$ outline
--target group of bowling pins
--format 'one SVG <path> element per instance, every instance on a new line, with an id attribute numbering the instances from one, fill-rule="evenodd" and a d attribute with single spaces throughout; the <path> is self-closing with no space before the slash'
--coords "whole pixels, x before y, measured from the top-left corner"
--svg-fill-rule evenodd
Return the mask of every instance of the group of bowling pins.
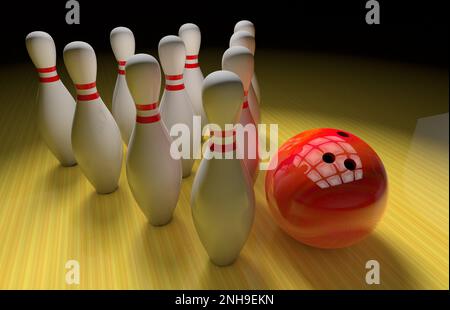
<path id="1" fill-rule="evenodd" d="M 221 71 L 216 71 L 204 78 L 198 60 L 201 41 L 200 28 L 190 23 L 180 27 L 178 36 L 170 35 L 162 38 L 157 48 L 165 79 L 164 92 L 160 101 L 161 71 L 159 61 L 149 54 L 135 54 L 135 39 L 131 30 L 122 26 L 112 29 L 110 36 L 111 46 L 118 65 L 118 72 L 112 100 L 112 114 L 106 107 L 96 87 L 97 61 L 94 49 L 87 43 L 79 41 L 68 43 L 63 50 L 64 63 L 76 90 L 76 102 L 59 78 L 56 68 L 56 48 L 51 35 L 40 31 L 31 32 L 26 38 L 26 49 L 39 74 L 38 107 L 38 124 L 41 135 L 50 150 L 63 166 L 79 165 L 80 169 L 99 194 L 113 193 L 117 188 L 122 165 L 123 143 L 128 145 L 126 163 L 127 180 L 134 198 L 151 224 L 157 226 L 170 222 L 179 197 L 182 179 L 191 174 L 195 157 L 176 159 L 171 155 L 172 139 L 169 133 L 173 125 L 184 124 L 190 129 L 191 155 L 194 151 L 192 134 L 194 116 L 200 117 L 202 128 L 209 123 L 219 125 L 221 130 L 211 130 L 205 153 L 194 180 L 191 198 L 193 220 L 200 239 L 212 261 L 218 265 L 230 265 L 238 256 L 251 230 L 255 209 L 254 184 L 258 171 L 258 138 L 256 126 L 260 121 L 259 103 L 260 97 L 259 86 L 254 72 L 255 28 L 251 21 L 240 21 L 235 26 L 229 45 L 223 56 Z M 236 149 L 236 130 L 225 130 L 225 124 L 254 124 L 255 131 L 244 138 L 245 150 Z M 244 154 L 242 161 L 235 153 L 253 150 L 257 157 Z"/>

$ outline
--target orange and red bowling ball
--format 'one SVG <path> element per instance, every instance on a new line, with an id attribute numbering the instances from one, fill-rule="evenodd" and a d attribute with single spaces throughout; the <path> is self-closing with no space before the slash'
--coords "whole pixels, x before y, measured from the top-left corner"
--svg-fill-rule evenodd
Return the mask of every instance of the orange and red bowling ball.
<path id="1" fill-rule="evenodd" d="M 387 201 L 388 186 L 386 173 L 382 161 L 373 149 L 361 139 L 346 131 L 327 128 L 309 130 L 292 137 L 278 149 L 277 156 L 272 159 L 277 161 L 275 169 L 267 171 L 265 182 L 266 196 L 273 216 L 280 227 L 288 234 L 302 243 L 319 248 L 340 248 L 350 246 L 365 238 L 372 232 L 383 215 Z"/>

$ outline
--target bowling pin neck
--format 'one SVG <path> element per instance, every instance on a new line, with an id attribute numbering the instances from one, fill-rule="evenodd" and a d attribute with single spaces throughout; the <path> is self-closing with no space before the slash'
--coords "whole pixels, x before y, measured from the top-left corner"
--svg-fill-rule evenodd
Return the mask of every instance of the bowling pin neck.
<path id="1" fill-rule="evenodd" d="M 39 77 L 39 81 L 42 83 L 51 83 L 59 80 L 59 76 L 56 69 L 56 66 L 51 66 L 53 67 L 41 68 L 37 68 L 37 70 Z"/>
<path id="2" fill-rule="evenodd" d="M 161 119 L 158 106 L 158 102 L 153 102 L 155 103 L 145 104 L 136 104 L 136 122 L 140 124 L 149 124 L 159 122 Z"/>
<path id="3" fill-rule="evenodd" d="M 248 99 L 248 91 L 244 91 L 244 98 L 243 102 L 242 109 L 246 109 L 249 108 Z"/>
<path id="4" fill-rule="evenodd" d="M 198 55 L 186 55 L 186 59 L 185 66 L 186 69 L 192 69 L 199 68 Z"/>
<path id="5" fill-rule="evenodd" d="M 125 69 L 126 61 L 120 60 L 118 62 L 118 74 L 121 75 L 125 75 Z"/>
<path id="6" fill-rule="evenodd" d="M 165 87 L 166 91 L 177 91 L 182 90 L 185 88 L 184 83 L 183 74 L 179 74 L 177 75 L 165 75 Z"/>
<path id="7" fill-rule="evenodd" d="M 96 87 L 96 83 L 95 81 L 90 83 L 84 84 L 75 84 L 76 91 L 77 95 L 77 101 L 82 102 L 86 102 L 95 100 L 99 98 L 100 97 Z"/>
<path id="8" fill-rule="evenodd" d="M 235 158 L 236 148 L 236 133 L 234 129 L 230 130 L 218 131 L 211 131 L 212 138 L 211 139 L 210 151 L 215 153 L 215 158 Z"/>

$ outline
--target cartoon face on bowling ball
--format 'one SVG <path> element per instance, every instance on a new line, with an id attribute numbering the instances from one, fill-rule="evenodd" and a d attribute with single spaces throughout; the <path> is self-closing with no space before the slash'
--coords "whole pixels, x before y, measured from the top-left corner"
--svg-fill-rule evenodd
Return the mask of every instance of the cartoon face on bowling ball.
<path id="1" fill-rule="evenodd" d="M 388 186 L 386 173 L 381 159 L 369 145 L 355 135 L 343 130 L 326 128 L 308 130 L 291 138 L 280 147 L 271 165 L 275 169 L 267 171 L 265 182 L 266 196 L 272 215 L 280 227 L 293 238 L 305 244 L 320 248 L 341 248 L 350 246 L 362 240 L 372 232 L 382 217 L 387 203 Z"/>

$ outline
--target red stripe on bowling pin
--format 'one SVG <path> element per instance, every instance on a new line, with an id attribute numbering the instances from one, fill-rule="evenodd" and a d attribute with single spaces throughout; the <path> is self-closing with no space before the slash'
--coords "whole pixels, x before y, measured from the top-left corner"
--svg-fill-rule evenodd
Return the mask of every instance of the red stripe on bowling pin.
<path id="1" fill-rule="evenodd" d="M 155 114 L 151 115 L 137 115 L 136 118 L 136 122 L 139 123 L 144 124 L 153 123 L 158 121 L 162 119 L 161 118 L 159 111 Z M 157 110 L 158 106 L 156 101 L 155 103 L 147 104 L 136 104 L 136 109 L 138 114 L 140 114 L 140 112 L 145 112 Z"/>
<path id="2" fill-rule="evenodd" d="M 185 88 L 183 81 L 182 83 L 183 78 L 183 74 L 178 74 L 180 75 L 165 75 L 166 82 L 165 89 L 169 91 L 177 91 L 181 90 Z M 181 83 L 177 84 L 171 84 L 178 81 L 181 81 Z"/>
<path id="3" fill-rule="evenodd" d="M 198 59 L 198 55 L 186 55 L 186 59 L 185 68 L 188 69 L 198 68 L 199 66 Z"/>
<path id="4" fill-rule="evenodd" d="M 248 99 L 247 100 L 248 95 L 248 91 L 244 91 L 244 101 L 242 107 L 242 109 L 246 109 L 249 108 Z"/>
<path id="5" fill-rule="evenodd" d="M 136 104 L 136 109 L 140 111 L 146 111 L 153 110 L 157 108 L 157 104 L 156 102 L 154 103 L 142 105 L 140 104 Z"/>
<path id="6" fill-rule="evenodd" d="M 56 66 L 52 66 L 54 67 L 40 68 L 38 68 L 36 69 L 39 75 L 39 81 L 42 83 L 49 83 L 57 81 L 60 79 L 59 76 L 56 71 Z M 50 75 L 53 73 L 55 75 Z"/>
<path id="7" fill-rule="evenodd" d="M 121 75 L 125 75 L 125 69 L 126 61 L 118 61 L 118 74 Z"/>
<path id="8" fill-rule="evenodd" d="M 97 91 L 96 86 L 96 82 L 91 82 L 93 83 L 79 84 L 75 84 L 75 86 L 77 90 L 77 100 L 80 101 L 89 101 L 97 99 L 101 96 L 99 94 Z M 95 92 L 88 94 L 83 93 L 79 93 L 79 91 L 89 91 L 87 90 L 91 90 L 95 91 Z"/>
<path id="9" fill-rule="evenodd" d="M 233 131 L 213 131 L 212 134 L 215 137 L 220 137 L 220 139 L 214 139 L 217 140 L 213 142 L 210 146 L 210 150 L 216 152 L 225 153 L 236 150 L 236 134 L 235 130 L 231 130 Z M 230 142 L 226 143 L 225 140 L 226 137 L 233 137 L 233 139 L 231 143 Z M 220 144 L 217 142 L 221 142 Z"/>

